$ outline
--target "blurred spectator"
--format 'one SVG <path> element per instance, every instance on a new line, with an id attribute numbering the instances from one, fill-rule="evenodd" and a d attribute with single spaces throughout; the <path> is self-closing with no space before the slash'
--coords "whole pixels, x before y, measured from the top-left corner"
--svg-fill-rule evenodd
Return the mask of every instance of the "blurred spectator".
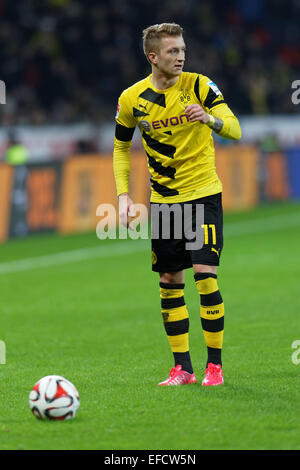
<path id="1" fill-rule="evenodd" d="M 77 143 L 76 154 L 97 154 L 97 150 L 98 150 L 97 146 L 95 142 L 90 140 L 79 140 Z"/>
<path id="2" fill-rule="evenodd" d="M 225 2 L 214 0 L 113 0 L 107 2 L 96 0 L 46 0 L 39 2 L 32 0 L 19 0 L 15 2 L 0 0 L 0 45 L 1 79 L 6 82 L 7 104 L 0 106 L 0 121 L 2 125 L 68 123 L 90 120 L 97 123 L 113 119 L 117 98 L 122 90 L 151 72 L 143 54 L 141 37 L 142 29 L 151 24 L 163 22 L 176 22 L 183 26 L 187 47 L 186 70 L 195 71 L 208 75 L 216 81 L 226 97 L 230 95 L 230 105 L 237 114 L 299 113 L 299 107 L 292 104 L 290 97 L 291 82 L 300 76 L 300 30 L 299 26 L 300 0 L 229 0 Z"/>
<path id="3" fill-rule="evenodd" d="M 10 134 L 7 145 L 7 148 L 4 155 L 4 160 L 9 164 L 15 166 L 19 165 L 23 165 L 27 163 L 29 155 L 27 148 L 20 142 L 14 134 Z"/>

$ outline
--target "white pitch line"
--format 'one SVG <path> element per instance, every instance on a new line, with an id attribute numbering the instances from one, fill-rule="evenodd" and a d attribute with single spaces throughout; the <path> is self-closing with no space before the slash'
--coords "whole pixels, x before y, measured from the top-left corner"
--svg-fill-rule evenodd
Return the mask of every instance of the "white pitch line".
<path id="1" fill-rule="evenodd" d="M 120 241 L 104 246 L 96 246 L 33 257 L 0 263 L 0 275 L 16 272 L 20 272 L 38 268 L 48 267 L 93 259 L 102 259 L 114 256 L 120 256 L 143 251 L 149 250 L 150 246 L 149 240 L 133 240 L 129 242 L 125 240 Z M 234 237 L 244 235 L 281 230 L 292 227 L 300 226 L 300 211 L 278 216 L 277 215 L 238 222 L 226 223 L 224 229 L 225 237 Z"/>
<path id="2" fill-rule="evenodd" d="M 105 258 L 117 255 L 124 255 L 146 250 L 147 246 L 145 241 L 138 240 L 130 243 L 123 242 L 113 243 L 105 247 L 96 246 L 87 248 L 72 250 L 46 255 L 33 257 L 1 263 L 0 264 L 0 274 L 5 274 L 13 272 L 25 271 L 30 269 L 53 266 L 99 258 Z"/>

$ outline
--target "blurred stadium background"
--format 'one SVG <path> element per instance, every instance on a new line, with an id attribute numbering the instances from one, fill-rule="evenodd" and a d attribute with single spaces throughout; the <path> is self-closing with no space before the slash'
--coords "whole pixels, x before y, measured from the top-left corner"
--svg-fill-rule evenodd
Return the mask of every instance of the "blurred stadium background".
<path id="1" fill-rule="evenodd" d="M 0 219 L 0 241 L 39 232 L 55 231 L 66 233 L 94 230 L 97 221 L 96 206 L 103 202 L 116 204 L 115 189 L 112 172 L 112 154 L 115 109 L 118 97 L 122 90 L 151 72 L 142 52 L 141 31 L 150 24 L 168 21 L 177 22 L 183 26 L 188 49 L 185 69 L 208 75 L 217 83 L 229 105 L 240 119 L 243 133 L 242 141 L 236 144 L 217 138 L 217 168 L 224 185 L 224 207 L 226 211 L 246 210 L 266 201 L 285 201 L 300 198 L 300 104 L 293 103 L 292 94 L 298 92 L 291 86 L 300 76 L 300 31 L 299 26 L 300 0 L 230 0 L 226 2 L 211 1 L 139 0 L 84 1 L 64 0 L 20 0 L 16 2 L 0 0 L 0 41 L 1 79 L 6 85 L 6 104 L 0 104 L 0 192 L 1 196 Z M 132 194 L 136 202 L 147 202 L 149 193 L 148 176 L 137 130 L 133 145 L 132 169 L 133 177 Z"/>

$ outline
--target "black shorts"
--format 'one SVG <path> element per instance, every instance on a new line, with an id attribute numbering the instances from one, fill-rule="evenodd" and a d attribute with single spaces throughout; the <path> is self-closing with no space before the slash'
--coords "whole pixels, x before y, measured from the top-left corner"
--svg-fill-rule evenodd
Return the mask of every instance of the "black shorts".
<path id="1" fill-rule="evenodd" d="M 214 266 L 219 266 L 221 253 L 223 246 L 223 224 L 222 193 L 220 193 L 190 201 L 176 204 L 178 210 L 177 217 L 182 213 L 181 227 L 174 224 L 175 217 L 173 211 L 169 212 L 168 218 L 160 212 L 158 218 L 153 218 L 153 214 L 158 212 L 158 207 L 170 208 L 173 204 L 165 204 L 151 203 L 152 229 L 151 239 L 152 245 L 152 270 L 156 272 L 175 272 L 192 267 L 193 264 L 202 264 Z M 186 236 L 187 232 L 185 228 L 188 218 L 194 233 L 202 233 L 202 243 L 191 243 L 193 240 L 190 235 Z M 201 215 L 200 207 L 203 207 L 204 224 Z M 166 237 L 166 227 L 170 229 Z M 166 223 L 162 230 L 163 221 Z"/>

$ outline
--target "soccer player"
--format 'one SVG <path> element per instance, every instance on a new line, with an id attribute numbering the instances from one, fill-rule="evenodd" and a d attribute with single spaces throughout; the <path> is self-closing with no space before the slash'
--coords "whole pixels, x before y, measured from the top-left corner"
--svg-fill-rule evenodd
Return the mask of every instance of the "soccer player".
<path id="1" fill-rule="evenodd" d="M 179 385 L 195 383 L 196 379 L 189 351 L 189 315 L 184 299 L 184 270 L 193 267 L 195 283 L 200 297 L 200 317 L 207 350 L 206 370 L 202 385 L 206 386 L 223 384 L 222 356 L 224 321 L 224 305 L 218 285 L 217 274 L 223 244 L 222 225 L 222 185 L 215 170 L 213 132 L 227 139 L 240 140 L 241 132 L 239 122 L 226 103 L 222 94 L 215 83 L 208 77 L 198 73 L 183 72 L 186 46 L 183 37 L 183 29 L 175 23 L 164 23 L 146 28 L 143 32 L 144 53 L 152 68 L 152 74 L 127 89 L 120 96 L 117 109 L 113 159 L 121 222 L 127 225 L 133 202 L 129 196 L 130 148 L 135 127 L 139 127 L 143 144 L 148 160 L 151 185 L 151 210 L 158 206 L 171 208 L 173 204 L 180 205 L 183 215 L 188 204 L 191 209 L 192 225 L 198 224 L 195 216 L 197 207 L 204 207 L 204 221 L 201 225 L 204 241 L 200 248 L 187 248 L 187 238 L 182 229 L 182 236 L 175 235 L 175 215 L 170 220 L 170 238 L 165 240 L 160 227 L 158 237 L 152 237 L 152 270 L 159 273 L 160 285 L 161 310 L 165 329 L 174 358 L 174 364 L 167 379 L 157 385 Z"/>

